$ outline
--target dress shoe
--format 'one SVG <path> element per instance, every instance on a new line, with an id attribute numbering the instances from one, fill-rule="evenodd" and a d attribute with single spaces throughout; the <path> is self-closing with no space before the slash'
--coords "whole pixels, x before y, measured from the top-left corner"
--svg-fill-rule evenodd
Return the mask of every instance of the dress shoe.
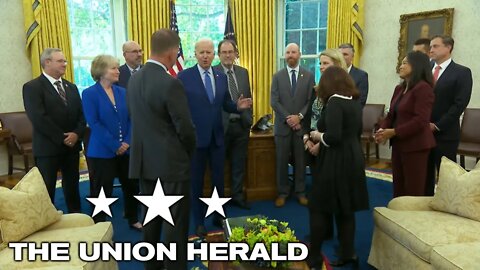
<path id="1" fill-rule="evenodd" d="M 207 236 L 207 232 L 205 226 L 203 225 L 199 225 L 198 227 L 197 225 L 196 231 L 196 235 L 201 238 L 205 238 Z"/>
<path id="2" fill-rule="evenodd" d="M 129 226 L 130 228 L 141 232 L 143 229 L 143 225 L 139 222 L 135 222 L 137 223 L 129 224 Z"/>
<path id="3" fill-rule="evenodd" d="M 214 217 L 213 222 L 212 222 L 214 226 L 222 228 L 223 226 L 223 222 L 222 218 L 218 217 Z"/>
<path id="4" fill-rule="evenodd" d="M 250 210 L 251 208 L 249 204 L 244 200 L 232 200 L 231 203 L 236 206 L 243 209 Z"/>
<path id="5" fill-rule="evenodd" d="M 298 200 L 299 204 L 304 205 L 302 206 L 307 206 L 308 204 L 308 200 L 305 196 L 302 196 L 298 197 Z"/>
<path id="6" fill-rule="evenodd" d="M 283 207 L 285 204 L 286 199 L 283 197 L 277 197 L 277 199 L 275 201 L 275 206 L 278 207 Z"/>
<path id="7" fill-rule="evenodd" d="M 354 266 L 356 268 L 358 268 L 359 262 L 358 256 L 353 256 L 353 257 L 345 259 L 340 259 L 333 261 L 330 262 L 330 265 L 334 267 L 339 267 L 344 266 L 348 264 L 350 264 Z"/>

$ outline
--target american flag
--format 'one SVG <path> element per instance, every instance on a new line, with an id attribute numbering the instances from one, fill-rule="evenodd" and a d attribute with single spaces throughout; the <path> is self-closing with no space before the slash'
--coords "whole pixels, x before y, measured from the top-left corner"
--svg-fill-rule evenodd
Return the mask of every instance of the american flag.
<path id="1" fill-rule="evenodd" d="M 176 77 L 179 72 L 183 70 L 184 66 L 184 60 L 182 46 L 180 41 L 179 50 L 177 56 L 177 60 L 175 65 L 168 71 L 173 77 Z M 174 0 L 170 0 L 170 8 L 171 12 L 170 23 L 170 29 L 174 31 L 178 34 L 179 32 L 177 23 L 177 19 Z"/>

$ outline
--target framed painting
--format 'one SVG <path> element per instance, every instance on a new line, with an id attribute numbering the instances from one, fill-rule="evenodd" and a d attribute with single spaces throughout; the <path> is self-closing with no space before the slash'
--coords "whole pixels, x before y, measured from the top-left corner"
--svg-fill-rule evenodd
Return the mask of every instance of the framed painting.
<path id="1" fill-rule="evenodd" d="M 412 50 L 413 45 L 416 40 L 422 38 L 431 38 L 436 35 L 443 34 L 451 36 L 452 32 L 454 8 L 444 9 L 408 14 L 404 14 L 400 16 L 400 37 L 398 43 L 398 51 L 399 51 L 397 67 L 397 72 L 403 59 L 410 50 Z"/>

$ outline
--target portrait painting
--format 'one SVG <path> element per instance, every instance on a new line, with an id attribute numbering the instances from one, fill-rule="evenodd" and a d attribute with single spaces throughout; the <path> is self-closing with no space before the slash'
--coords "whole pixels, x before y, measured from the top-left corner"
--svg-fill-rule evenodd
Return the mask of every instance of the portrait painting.
<path id="1" fill-rule="evenodd" d="M 408 52 L 412 50 L 413 45 L 416 40 L 422 38 L 426 38 L 430 39 L 434 36 L 443 34 L 452 36 L 453 16 L 454 9 L 450 7 L 449 9 L 445 9 L 408 14 L 400 15 L 400 36 L 398 44 L 399 55 L 398 56 L 397 73 L 401 62 Z"/>

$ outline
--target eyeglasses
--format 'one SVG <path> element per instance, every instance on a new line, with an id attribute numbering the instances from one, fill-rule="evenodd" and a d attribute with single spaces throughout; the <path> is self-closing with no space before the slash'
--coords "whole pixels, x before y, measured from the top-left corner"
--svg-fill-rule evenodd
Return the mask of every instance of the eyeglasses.
<path id="1" fill-rule="evenodd" d="M 143 53 L 143 50 L 133 50 L 131 51 L 127 51 L 127 53 L 132 53 L 136 54 Z"/>

